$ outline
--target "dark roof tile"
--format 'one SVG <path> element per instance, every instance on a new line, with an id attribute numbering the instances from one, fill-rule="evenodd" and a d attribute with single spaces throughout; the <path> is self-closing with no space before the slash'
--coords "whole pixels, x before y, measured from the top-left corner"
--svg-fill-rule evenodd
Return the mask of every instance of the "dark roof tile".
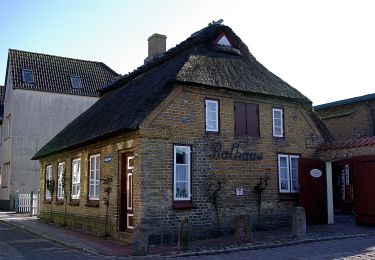
<path id="1" fill-rule="evenodd" d="M 43 91 L 50 92 L 69 94 L 91 96 L 98 96 L 98 90 L 112 81 L 116 79 L 119 75 L 103 63 L 56 56 L 10 49 L 8 56 L 8 72 L 10 72 L 12 77 L 13 88 Z M 23 83 L 22 74 L 22 69 L 29 69 L 33 71 L 33 75 L 34 83 L 31 84 Z M 82 89 L 73 89 L 70 80 L 70 76 L 80 76 L 82 84 Z"/>

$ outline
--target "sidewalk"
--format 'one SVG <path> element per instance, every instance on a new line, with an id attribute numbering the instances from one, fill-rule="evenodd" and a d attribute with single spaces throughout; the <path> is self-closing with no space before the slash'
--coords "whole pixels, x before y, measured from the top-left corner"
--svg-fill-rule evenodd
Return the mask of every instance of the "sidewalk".
<path id="1" fill-rule="evenodd" d="M 234 245 L 234 236 L 230 236 L 191 242 L 192 249 L 178 254 L 176 245 L 151 246 L 149 250 L 150 257 L 160 256 L 165 257 L 187 256 L 196 255 L 212 254 L 277 247 L 306 243 L 338 239 L 375 235 L 375 227 L 356 226 L 352 216 L 338 215 L 336 218 L 336 224 L 332 225 L 316 225 L 307 227 L 307 237 L 301 241 L 297 241 L 291 236 L 289 227 L 282 228 L 266 231 L 253 232 L 253 243 L 238 245 Z M 50 240 L 94 255 L 109 256 L 130 256 L 131 252 L 131 247 L 127 245 L 122 245 L 112 240 L 99 237 L 53 224 L 48 224 L 38 220 L 25 214 L 17 214 L 10 212 L 0 212 L 0 221 L 4 222 L 16 227 Z"/>

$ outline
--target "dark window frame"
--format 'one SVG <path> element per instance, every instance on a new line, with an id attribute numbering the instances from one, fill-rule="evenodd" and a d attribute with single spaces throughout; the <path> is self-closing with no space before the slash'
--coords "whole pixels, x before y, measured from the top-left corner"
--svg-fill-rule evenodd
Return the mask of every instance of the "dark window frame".
<path id="1" fill-rule="evenodd" d="M 34 84 L 34 75 L 33 70 L 29 69 L 22 69 L 22 83 L 30 84 Z M 31 73 L 31 81 L 27 81 L 26 73 Z"/>
<path id="2" fill-rule="evenodd" d="M 247 137 L 260 138 L 260 126 L 259 109 L 259 105 L 257 104 L 244 102 L 238 101 L 234 101 L 233 108 L 234 106 L 234 133 L 236 137 Z M 257 130 L 256 131 L 256 135 L 250 134 L 250 130 L 248 127 L 249 124 L 248 119 L 248 111 L 250 106 L 256 106 L 256 109 L 257 121 L 255 126 Z M 239 129 L 237 127 L 239 123 L 236 118 L 237 118 L 236 107 L 240 106 L 238 105 L 244 105 L 245 109 L 244 116 L 241 116 L 241 121 L 245 123 L 245 127 L 246 129 L 244 133 L 239 133 Z"/>
<path id="3" fill-rule="evenodd" d="M 72 75 L 70 75 L 71 88 L 72 87 L 74 89 L 82 89 L 82 80 L 80 76 Z M 79 86 L 75 86 L 74 81 L 75 80 L 79 79 L 77 80 L 79 80 Z"/>

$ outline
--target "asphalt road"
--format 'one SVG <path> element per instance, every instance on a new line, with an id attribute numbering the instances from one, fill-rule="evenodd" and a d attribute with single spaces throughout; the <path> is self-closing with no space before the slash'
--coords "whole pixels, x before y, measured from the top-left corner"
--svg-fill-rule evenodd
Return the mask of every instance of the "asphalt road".
<path id="1" fill-rule="evenodd" d="M 367 237 L 347 239 L 326 241 L 321 242 L 285 247 L 240 252 L 228 254 L 192 257 L 184 258 L 184 260 L 206 259 L 209 260 L 219 259 L 224 260 L 245 260 L 252 259 L 261 260 L 265 259 L 270 260 L 275 259 L 279 260 L 286 259 L 350 259 L 375 259 L 375 236 L 367 236 Z"/>
<path id="2" fill-rule="evenodd" d="M 100 259 L 97 257 L 91 256 L 79 251 L 65 247 L 30 234 L 0 222 L 0 259 L 45 259 L 43 260 L 51 259 L 55 260 L 62 259 Z"/>

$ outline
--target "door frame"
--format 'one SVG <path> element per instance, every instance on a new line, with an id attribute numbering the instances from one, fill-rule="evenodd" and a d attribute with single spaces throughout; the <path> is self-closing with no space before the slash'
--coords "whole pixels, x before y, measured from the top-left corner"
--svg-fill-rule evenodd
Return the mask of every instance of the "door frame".
<path id="1" fill-rule="evenodd" d="M 128 227 L 128 218 L 127 209 L 128 211 L 127 203 L 128 197 L 122 198 L 122 192 L 123 190 L 122 185 L 124 180 L 125 182 L 125 190 L 127 189 L 128 185 L 127 177 L 128 177 L 126 172 L 128 163 L 128 158 L 132 156 L 134 157 L 134 151 L 132 150 L 126 150 L 122 151 L 119 151 L 118 159 L 119 163 L 118 165 L 119 169 L 119 173 L 118 206 L 118 230 L 121 232 L 130 232 L 134 229 Z M 131 190 L 134 190 L 133 186 Z M 123 202 L 125 206 L 123 208 Z M 132 204 L 133 212 L 134 208 Z M 132 174 L 134 175 L 134 170 Z M 125 180 L 124 179 L 125 176 Z M 133 213 L 134 216 L 134 212 Z"/>

